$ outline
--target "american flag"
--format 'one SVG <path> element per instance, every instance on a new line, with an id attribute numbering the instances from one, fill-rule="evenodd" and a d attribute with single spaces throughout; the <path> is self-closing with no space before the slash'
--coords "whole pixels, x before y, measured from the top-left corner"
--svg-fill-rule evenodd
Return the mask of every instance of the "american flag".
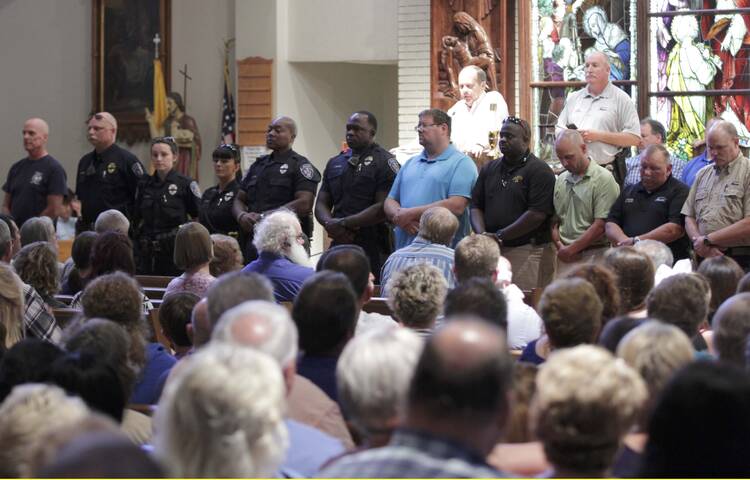
<path id="1" fill-rule="evenodd" d="M 231 144 L 235 143 L 235 112 L 233 98 L 229 92 L 228 87 L 225 82 L 222 110 L 222 125 L 221 129 L 223 141 L 226 144 Z"/>

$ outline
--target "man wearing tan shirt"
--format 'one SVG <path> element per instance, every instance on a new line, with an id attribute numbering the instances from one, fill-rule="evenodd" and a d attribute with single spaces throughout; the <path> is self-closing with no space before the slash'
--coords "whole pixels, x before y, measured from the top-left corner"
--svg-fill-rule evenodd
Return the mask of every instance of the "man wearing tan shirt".
<path id="1" fill-rule="evenodd" d="M 739 138 L 735 127 L 727 121 L 721 121 L 713 124 L 706 137 L 707 150 L 714 163 L 703 168 L 699 171 L 681 213 L 685 215 L 685 229 L 693 244 L 693 248 L 700 259 L 723 255 L 729 256 L 738 262 L 746 272 L 750 269 L 750 161 L 742 155 L 739 146 Z"/>

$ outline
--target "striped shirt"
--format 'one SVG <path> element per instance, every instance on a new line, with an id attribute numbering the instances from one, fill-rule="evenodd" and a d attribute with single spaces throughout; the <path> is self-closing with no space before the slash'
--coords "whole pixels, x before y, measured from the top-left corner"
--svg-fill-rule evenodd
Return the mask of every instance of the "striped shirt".
<path id="1" fill-rule="evenodd" d="M 641 179 L 640 168 L 640 154 L 630 157 L 625 160 L 626 168 L 626 175 L 622 186 L 625 187 L 639 183 Z M 670 155 L 672 170 L 672 176 L 678 180 L 682 178 L 683 171 L 687 165 L 686 161 L 674 155 Z"/>
<path id="2" fill-rule="evenodd" d="M 422 262 L 431 264 L 441 270 L 448 283 L 448 289 L 453 288 L 455 284 L 455 280 L 453 272 L 454 260 L 454 250 L 444 245 L 429 242 L 419 235 L 412 243 L 394 252 L 387 260 L 382 269 L 381 276 L 381 296 L 386 297 L 388 293 L 387 288 L 387 284 L 389 279 L 398 272 L 413 264 Z"/>

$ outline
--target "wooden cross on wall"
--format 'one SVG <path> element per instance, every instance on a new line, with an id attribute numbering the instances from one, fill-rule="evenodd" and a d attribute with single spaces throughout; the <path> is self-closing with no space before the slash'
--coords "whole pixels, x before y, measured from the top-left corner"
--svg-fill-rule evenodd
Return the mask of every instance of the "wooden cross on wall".
<path id="1" fill-rule="evenodd" d="M 187 81 L 193 79 L 188 74 L 188 67 L 185 63 L 183 70 L 178 71 L 183 77 L 183 93 L 182 97 L 185 108 L 187 111 Z"/>

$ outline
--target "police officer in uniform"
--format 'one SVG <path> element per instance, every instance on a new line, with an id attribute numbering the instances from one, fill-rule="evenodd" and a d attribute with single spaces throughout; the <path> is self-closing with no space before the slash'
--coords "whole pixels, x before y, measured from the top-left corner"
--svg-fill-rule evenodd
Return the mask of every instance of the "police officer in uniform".
<path id="1" fill-rule="evenodd" d="M 138 274 L 175 276 L 180 274 L 173 261 L 174 241 L 179 226 L 198 216 L 201 193 L 197 183 L 190 178 L 179 173 L 174 168 L 177 157 L 178 147 L 173 137 L 157 137 L 151 141 L 151 160 L 155 170 L 153 175 L 145 177 L 139 186 L 136 198 L 136 209 L 133 222 L 136 235 Z"/>
<path id="2" fill-rule="evenodd" d="M 138 183 L 144 175 L 143 166 L 136 156 L 116 144 L 117 123 L 114 117 L 106 112 L 95 113 L 88 121 L 87 138 L 95 149 L 81 158 L 78 165 L 76 195 L 82 203 L 81 217 L 77 223 L 77 231 L 92 230 L 97 217 L 101 212 L 111 209 L 117 209 L 130 219 L 133 214 Z"/>
<path id="3" fill-rule="evenodd" d="M 371 112 L 359 111 L 350 116 L 346 125 L 346 139 L 349 149 L 330 159 L 323 174 L 323 181 L 315 206 L 315 215 L 333 241 L 332 245 L 355 244 L 363 248 L 370 260 L 371 268 L 378 282 L 382 265 L 393 250 L 391 229 L 387 226 L 383 206 L 400 166 L 394 156 L 374 142 L 378 122 Z"/>
<path id="4" fill-rule="evenodd" d="M 321 178 L 319 171 L 303 156 L 293 150 L 292 145 L 297 133 L 296 123 L 291 118 L 282 116 L 274 119 L 268 127 L 266 137 L 266 145 L 273 153 L 258 158 L 248 170 L 235 197 L 233 212 L 245 239 L 245 261 L 249 262 L 257 258 L 257 253 L 252 243 L 253 229 L 265 213 L 283 206 L 295 212 L 299 218 L 304 233 L 311 238 L 313 226 L 311 215 L 317 184 Z"/>
<path id="5" fill-rule="evenodd" d="M 232 212 L 235 197 L 240 187 L 239 180 L 240 165 L 237 146 L 229 144 L 223 144 L 216 148 L 212 155 L 215 174 L 219 183 L 215 186 L 208 189 L 204 192 L 201 199 L 199 221 L 208 229 L 211 234 L 217 233 L 231 236 L 238 239 L 240 228 Z"/>

